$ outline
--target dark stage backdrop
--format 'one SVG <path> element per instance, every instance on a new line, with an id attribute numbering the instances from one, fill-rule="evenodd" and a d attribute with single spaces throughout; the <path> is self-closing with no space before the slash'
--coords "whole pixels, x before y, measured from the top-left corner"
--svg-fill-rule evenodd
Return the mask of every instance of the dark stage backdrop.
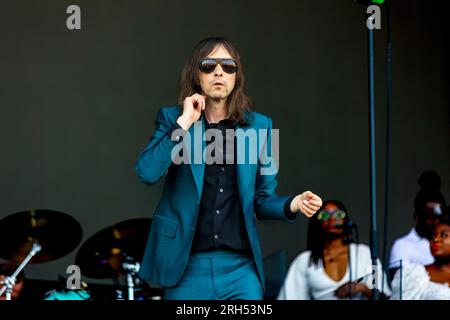
<path id="1" fill-rule="evenodd" d="M 280 167 L 278 193 L 293 194 L 309 189 L 325 198 L 341 199 L 350 210 L 351 217 L 360 227 L 361 242 L 369 243 L 369 186 L 367 64 L 365 9 L 349 0 L 295 1 L 172 1 L 2 0 L 0 7 L 0 196 L 0 218 L 28 208 L 49 208 L 70 214 L 83 225 L 83 241 L 107 225 L 130 218 L 151 217 L 162 190 L 163 182 L 149 188 L 138 181 L 134 169 L 137 155 L 145 146 L 154 128 L 155 115 L 159 107 L 176 103 L 176 85 L 180 71 L 195 44 L 205 36 L 222 35 L 234 41 L 242 54 L 248 93 L 256 101 L 257 111 L 272 116 L 274 127 L 280 129 Z M 450 200 L 449 32 L 446 1 L 400 1 L 392 1 L 393 27 L 393 92 L 391 189 L 389 243 L 409 230 L 412 224 L 413 200 L 418 189 L 417 178 L 423 170 L 436 169 L 443 179 L 442 193 Z M 301 217 L 293 224 L 274 221 L 259 221 L 264 256 L 285 249 L 288 264 L 305 246 L 307 219 Z M 382 217 L 383 191 L 385 112 L 385 46 L 386 24 L 383 18 L 381 31 L 376 31 L 375 44 L 378 172 L 379 216 Z M 37 279 L 57 279 L 73 261 L 78 249 L 57 261 L 26 267 L 27 276 Z M 66 25 L 66 9 L 71 3 L 81 6 L 81 30 L 67 30 Z"/>

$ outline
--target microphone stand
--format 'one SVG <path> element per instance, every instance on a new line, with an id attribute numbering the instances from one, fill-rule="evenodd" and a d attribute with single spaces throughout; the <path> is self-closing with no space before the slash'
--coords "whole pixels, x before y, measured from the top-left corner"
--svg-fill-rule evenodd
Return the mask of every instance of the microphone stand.
<path id="1" fill-rule="evenodd" d="M 353 277 L 352 273 L 353 273 L 352 269 L 351 258 L 351 243 L 353 243 L 353 236 L 352 229 L 353 223 L 349 221 L 344 226 L 344 242 L 348 247 L 348 260 L 349 280 L 349 294 L 350 300 L 353 300 L 352 291 L 352 287 Z"/>
<path id="2" fill-rule="evenodd" d="M 41 251 L 42 247 L 36 242 L 34 242 L 32 248 L 27 256 L 12 275 L 5 278 L 4 282 L 4 286 L 0 290 L 0 297 L 6 290 L 6 300 L 11 300 L 11 299 L 13 288 L 15 284 L 17 275 L 18 275 L 33 256 L 40 251 Z"/>
<path id="3" fill-rule="evenodd" d="M 353 300 L 352 291 L 352 278 L 353 280 L 352 273 L 351 256 L 351 242 L 349 242 L 348 245 L 348 259 L 349 277 L 349 281 L 350 285 L 349 288 L 349 292 L 350 300 Z"/>
<path id="4" fill-rule="evenodd" d="M 370 220 L 371 224 L 370 225 L 371 229 L 370 234 L 370 242 L 372 265 L 372 283 L 373 287 L 372 292 L 372 300 L 379 300 L 379 294 L 376 288 L 378 251 L 378 236 L 377 225 L 376 202 L 376 168 L 375 145 L 375 107 L 374 84 L 374 50 L 373 46 L 374 28 L 368 27 L 368 57 L 369 79 L 369 131 L 370 153 Z M 368 24 L 373 25 L 374 16 L 370 16 L 367 20 Z"/>

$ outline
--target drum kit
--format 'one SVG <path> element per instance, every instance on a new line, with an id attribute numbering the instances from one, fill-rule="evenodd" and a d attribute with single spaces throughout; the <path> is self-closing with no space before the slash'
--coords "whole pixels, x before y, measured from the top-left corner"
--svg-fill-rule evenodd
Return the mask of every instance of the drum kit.
<path id="1" fill-rule="evenodd" d="M 0 296 L 6 293 L 6 300 L 10 300 L 17 276 L 27 264 L 33 264 L 42 263 L 59 259 L 73 251 L 80 244 L 82 237 L 82 227 L 73 217 L 61 212 L 50 210 L 29 210 L 10 215 L 0 221 L 0 257 L 18 266 L 16 270 L 12 275 L 7 275 L 0 283 Z M 136 284 L 143 287 L 146 283 L 137 277 L 143 255 L 146 241 L 151 224 L 151 219 L 145 218 L 138 218 L 123 221 L 105 228 L 101 230 L 85 241 L 76 254 L 75 263 L 82 275 L 95 279 L 111 279 L 116 280 L 120 277 L 126 277 L 127 296 L 130 301 L 135 299 Z M 45 300 L 86 300 L 92 298 L 86 288 L 74 290 L 66 288 L 62 291 L 53 290 L 47 294 Z"/>

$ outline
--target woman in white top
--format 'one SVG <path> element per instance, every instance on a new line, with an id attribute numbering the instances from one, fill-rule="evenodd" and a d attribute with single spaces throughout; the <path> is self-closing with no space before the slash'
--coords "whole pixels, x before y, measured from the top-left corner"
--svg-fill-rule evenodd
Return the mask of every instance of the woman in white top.
<path id="1" fill-rule="evenodd" d="M 447 206 L 445 214 L 438 218 L 437 222 L 434 228 L 434 234 L 430 244 L 431 252 L 436 262 L 425 267 L 418 264 L 407 264 L 402 269 L 397 271 L 392 282 L 392 290 L 393 292 L 392 299 L 413 300 L 450 300 L 450 208 Z"/>
<path id="2" fill-rule="evenodd" d="M 299 255 L 292 263 L 278 296 L 278 300 L 325 300 L 348 299 L 367 299 L 371 297 L 372 291 L 372 263 L 370 250 L 366 245 L 351 243 L 350 234 L 346 226 L 350 226 L 347 210 L 341 202 L 334 200 L 329 200 L 324 202 L 322 207 L 317 214 L 312 217 L 309 222 L 307 241 L 307 250 Z M 377 280 L 377 289 L 381 288 L 382 270 L 381 265 L 378 261 Z M 384 284 L 384 297 L 390 294 L 387 284 Z M 348 267 L 350 257 L 350 268 Z"/>

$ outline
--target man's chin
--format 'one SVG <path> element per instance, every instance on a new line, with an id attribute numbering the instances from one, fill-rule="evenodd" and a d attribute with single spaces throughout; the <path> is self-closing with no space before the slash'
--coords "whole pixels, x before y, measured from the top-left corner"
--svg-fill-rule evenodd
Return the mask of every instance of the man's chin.
<path id="1" fill-rule="evenodd" d="M 213 94 L 209 96 L 210 99 L 215 100 L 222 100 L 227 98 L 227 96 L 223 94 Z"/>

